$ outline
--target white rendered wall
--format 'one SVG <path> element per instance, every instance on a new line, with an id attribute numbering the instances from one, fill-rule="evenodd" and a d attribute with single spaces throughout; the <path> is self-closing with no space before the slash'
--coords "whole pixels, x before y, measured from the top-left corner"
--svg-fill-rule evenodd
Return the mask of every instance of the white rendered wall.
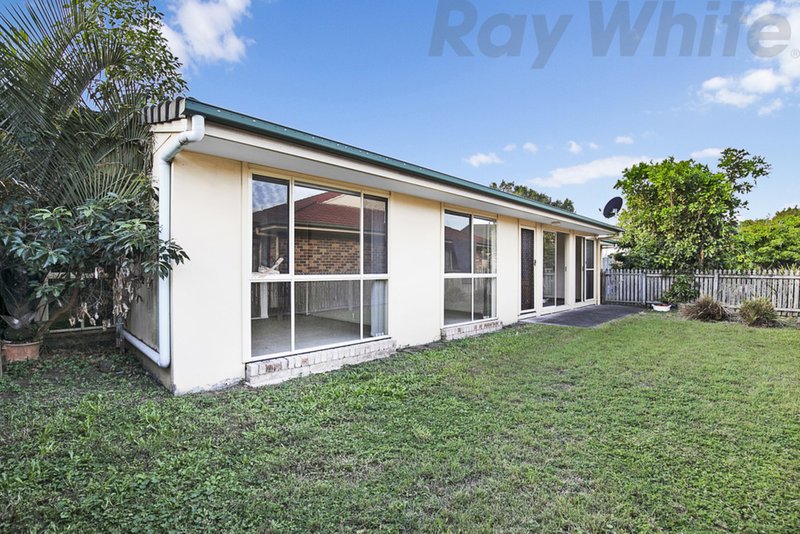
<path id="1" fill-rule="evenodd" d="M 248 169 L 247 163 L 184 151 L 176 157 L 173 166 L 172 236 L 189 254 L 190 260 L 174 269 L 172 287 L 173 360 L 170 371 L 158 373 L 159 379 L 178 393 L 212 389 L 240 381 L 245 378 L 245 361 L 249 354 L 247 293 L 250 283 L 245 275 L 250 231 L 244 223 L 250 200 L 245 198 Z M 443 322 L 443 206 L 441 202 L 395 193 L 389 193 L 389 286 L 388 311 L 389 333 L 398 347 L 425 344 L 441 339 Z M 505 325 L 516 323 L 520 314 L 520 227 L 534 228 L 536 233 L 536 269 L 537 301 L 541 298 L 542 270 L 542 230 L 564 231 L 507 216 L 497 216 L 488 211 L 477 214 L 497 219 L 497 318 Z M 569 270 L 565 277 L 567 303 L 574 302 L 574 234 L 570 233 L 565 255 Z M 599 293 L 599 243 L 595 242 L 596 250 L 595 293 Z M 284 169 L 281 173 L 292 176 L 292 169 Z"/>
<path id="2" fill-rule="evenodd" d="M 174 269 L 172 285 L 172 327 L 173 335 L 172 372 L 173 386 L 176 393 L 212 389 L 240 381 L 244 376 L 242 332 L 242 286 L 243 282 L 242 271 L 242 166 L 239 162 L 185 152 L 178 155 L 173 163 L 172 216 L 172 236 L 188 253 L 190 260 Z"/>
<path id="3" fill-rule="evenodd" d="M 442 211 L 440 203 L 402 195 L 393 194 L 389 204 L 389 253 L 390 269 L 388 312 L 390 335 L 396 340 L 399 347 L 429 343 L 440 338 L 443 318 Z"/>

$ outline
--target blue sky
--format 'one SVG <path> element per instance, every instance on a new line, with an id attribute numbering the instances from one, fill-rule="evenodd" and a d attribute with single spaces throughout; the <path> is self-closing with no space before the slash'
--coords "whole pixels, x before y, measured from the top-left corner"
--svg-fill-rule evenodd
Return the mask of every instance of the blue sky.
<path id="1" fill-rule="evenodd" d="M 184 61 L 192 97 L 480 182 L 514 180 L 556 197 L 572 197 L 579 212 L 593 217 L 615 193 L 613 186 L 621 169 L 635 161 L 673 155 L 715 164 L 714 149 L 737 146 L 764 156 L 775 168 L 750 196 L 750 217 L 761 217 L 800 202 L 798 179 L 797 119 L 800 100 L 800 59 L 793 58 L 800 47 L 800 3 L 795 1 L 746 3 L 735 56 L 723 56 L 726 29 L 721 18 L 732 10 L 732 2 L 674 1 L 675 15 L 686 14 L 698 23 L 692 55 L 680 55 L 681 29 L 673 29 L 665 55 L 654 54 L 659 25 L 668 27 L 667 2 L 659 2 L 634 56 L 621 57 L 617 38 L 606 55 L 592 55 L 599 34 L 591 30 L 590 1 L 515 1 L 417 0 L 406 2 L 383 0 L 169 0 L 157 4 L 166 13 L 167 35 Z M 796 30 L 790 40 L 772 40 L 768 44 L 784 45 L 782 53 L 773 58 L 759 57 L 749 49 L 747 32 L 755 21 L 775 12 Z M 479 29 L 505 14 L 526 18 L 521 32 L 498 23 L 490 33 L 493 43 L 521 42 L 519 55 L 488 57 Z M 478 13 L 473 30 L 465 26 L 461 40 L 473 55 L 462 56 L 447 42 L 440 55 L 431 54 L 431 44 L 447 25 L 457 26 L 469 5 Z M 552 29 L 561 17 L 571 17 L 544 68 L 531 68 L 539 53 L 532 15 Z M 711 56 L 701 58 L 697 52 L 705 17 L 718 16 L 712 27 Z M 626 4 L 603 2 L 603 23 Z M 628 5 L 633 20 L 647 4 L 636 0 Z M 437 25 L 437 12 L 451 14 Z"/>

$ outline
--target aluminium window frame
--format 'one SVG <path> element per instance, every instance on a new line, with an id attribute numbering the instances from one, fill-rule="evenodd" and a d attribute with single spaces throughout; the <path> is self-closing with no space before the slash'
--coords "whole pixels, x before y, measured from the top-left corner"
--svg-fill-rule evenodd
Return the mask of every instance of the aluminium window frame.
<path id="1" fill-rule="evenodd" d="M 491 321 L 498 319 L 497 288 L 498 268 L 497 261 L 498 219 L 483 214 L 447 206 L 443 206 L 441 213 L 441 231 L 442 241 L 441 245 L 442 255 L 442 268 L 443 276 L 441 305 L 442 303 L 441 328 L 449 328 Z M 445 323 L 445 300 L 446 296 L 445 281 L 452 279 L 471 279 L 470 302 L 470 317 L 475 318 L 475 279 L 489 279 L 494 280 L 493 292 L 494 308 L 492 317 L 449 324 Z M 454 215 L 470 218 L 470 273 L 446 273 L 446 227 L 445 220 L 448 213 Z M 475 218 L 493 223 L 495 230 L 495 239 L 493 245 L 494 257 L 492 263 L 493 273 L 475 273 Z"/>
<path id="2" fill-rule="evenodd" d="M 242 332 L 242 363 L 266 361 L 289 356 L 356 345 L 390 338 L 389 323 L 389 295 L 390 267 L 389 224 L 390 194 L 361 187 L 348 188 L 347 184 L 340 184 L 327 180 L 274 169 L 254 166 L 243 166 L 242 177 L 243 234 L 242 239 L 244 271 L 243 275 Z M 295 186 L 321 189 L 327 191 L 336 191 L 360 197 L 359 231 L 359 274 L 310 275 L 295 273 Z M 297 349 L 296 330 L 296 284 L 308 282 L 344 282 L 359 281 L 359 339 L 305 348 Z M 265 275 L 252 272 L 252 241 L 253 213 L 252 206 L 253 184 L 255 177 L 261 177 L 280 182 L 285 182 L 288 186 L 287 203 L 289 207 L 289 244 L 289 274 Z M 290 350 L 260 355 L 252 353 L 252 325 L 251 292 L 254 284 L 290 283 Z M 366 197 L 386 202 L 386 234 L 387 272 L 382 274 L 365 274 L 364 235 L 364 203 Z M 386 334 L 381 336 L 364 337 L 364 286 L 366 281 L 386 281 Z"/>

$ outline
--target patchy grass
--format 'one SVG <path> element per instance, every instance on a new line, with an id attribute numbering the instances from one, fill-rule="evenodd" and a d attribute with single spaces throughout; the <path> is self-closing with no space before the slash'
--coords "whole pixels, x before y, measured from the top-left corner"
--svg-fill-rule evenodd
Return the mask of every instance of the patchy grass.
<path id="1" fill-rule="evenodd" d="M 400 355 L 392 359 L 259 390 L 240 389 L 173 399 L 158 387 L 128 358 L 110 353 L 52 355 L 39 362 L 12 365 L 0 383 L 0 531 L 218 531 L 564 531 L 727 531 L 800 531 L 800 330 L 753 330 L 735 324 L 704 324 L 648 314 L 585 330 L 535 325 L 445 345 L 440 349 Z"/>

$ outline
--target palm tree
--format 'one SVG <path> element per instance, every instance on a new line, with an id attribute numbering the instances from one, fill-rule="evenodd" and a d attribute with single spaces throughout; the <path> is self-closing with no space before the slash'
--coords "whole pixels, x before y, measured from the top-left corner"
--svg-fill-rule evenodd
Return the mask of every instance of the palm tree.
<path id="1" fill-rule="evenodd" d="M 123 196 L 138 196 L 148 186 L 149 132 L 137 115 L 148 103 L 181 91 L 185 85 L 179 74 L 178 65 L 159 33 L 153 33 L 160 23 L 157 14 L 146 0 L 131 9 L 129 1 L 35 0 L 0 16 L 0 177 L 5 183 L 23 187 L 46 204 L 74 206 L 90 198 L 99 198 L 110 192 Z"/>
<path id="2" fill-rule="evenodd" d="M 110 217 L 141 216 L 143 209 L 153 215 L 155 193 L 150 180 L 151 140 L 148 128 L 139 117 L 144 106 L 174 96 L 185 89 L 178 60 L 172 55 L 161 32 L 161 17 L 148 0 L 33 0 L 22 6 L 9 8 L 0 15 L 0 205 L 11 211 L 22 202 L 33 208 L 75 210 L 92 202 L 113 199 L 114 206 L 131 206 L 129 211 L 115 209 Z M 4 275 L 4 279 L 28 279 L 41 286 L 46 272 L 32 272 L 24 251 L 15 254 L 0 246 L 0 271 L 17 270 L 16 276 Z M 62 305 L 63 314 L 74 309 L 82 297 L 80 284 L 75 284 Z M 81 261 L 79 266 L 65 261 L 71 278 L 80 279 L 92 261 Z M 9 238 L 22 229 L 0 225 L 0 238 L 8 245 Z M 157 219 L 145 217 L 147 235 L 157 236 Z M 109 265 L 114 258 L 94 258 L 103 265 Z M 161 243 L 161 247 L 180 253 L 178 248 Z M 97 249 L 92 254 L 111 254 L 111 250 Z M 138 253 L 148 248 L 140 242 Z M 130 237 L 141 240 L 144 234 Z M 132 258 L 117 258 L 126 262 Z"/>

